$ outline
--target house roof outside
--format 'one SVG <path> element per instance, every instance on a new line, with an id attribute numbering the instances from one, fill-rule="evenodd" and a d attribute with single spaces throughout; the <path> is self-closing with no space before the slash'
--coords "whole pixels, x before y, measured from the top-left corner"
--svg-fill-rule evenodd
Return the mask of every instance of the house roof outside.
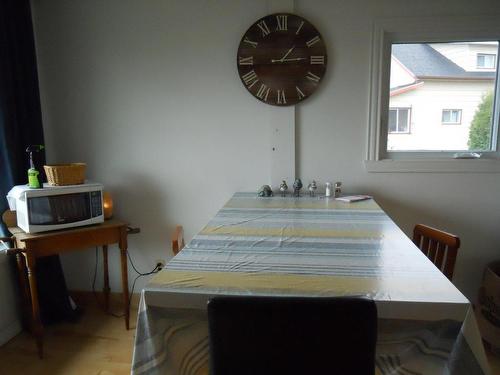
<path id="1" fill-rule="evenodd" d="M 390 96 L 394 96 L 400 94 L 416 89 L 424 84 L 424 81 L 421 81 L 417 80 L 411 83 L 398 86 L 390 88 Z"/>
<path id="2" fill-rule="evenodd" d="M 392 49 L 392 54 L 407 68 L 418 78 L 434 78 L 477 79 L 495 79 L 495 72 L 468 72 L 440 53 L 427 44 L 416 43 L 414 44 L 393 44 Z"/>

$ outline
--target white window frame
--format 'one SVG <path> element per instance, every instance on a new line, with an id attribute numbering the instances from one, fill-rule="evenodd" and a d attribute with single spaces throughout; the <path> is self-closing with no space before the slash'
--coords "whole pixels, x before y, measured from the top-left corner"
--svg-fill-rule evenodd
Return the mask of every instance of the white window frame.
<path id="1" fill-rule="evenodd" d="M 408 111 L 407 122 L 407 130 L 405 131 L 400 131 L 397 129 L 396 131 L 392 132 L 388 130 L 388 134 L 410 134 L 411 132 L 411 107 L 393 107 L 389 108 L 389 111 L 394 110 L 396 110 L 396 115 L 397 123 L 396 128 L 400 127 L 399 126 L 399 112 L 400 110 L 404 110 Z"/>
<path id="2" fill-rule="evenodd" d="M 441 123 L 444 125 L 461 125 L 462 119 L 462 109 L 451 109 L 445 108 L 447 109 L 442 109 L 441 118 Z M 458 121 L 454 122 L 455 121 L 444 121 L 443 117 L 445 112 L 451 112 L 449 113 L 458 112 Z"/>
<path id="3" fill-rule="evenodd" d="M 472 160 L 454 159 L 456 151 L 387 151 L 388 125 L 389 93 L 391 51 L 393 43 L 418 43 L 476 41 L 500 40 L 500 24 L 495 16 L 471 16 L 465 17 L 446 16 L 436 17 L 407 17 L 384 19 L 379 19 L 373 23 L 372 44 L 370 67 L 370 82 L 367 150 L 365 164 L 367 171 L 372 172 L 441 172 L 500 173 L 500 138 L 498 134 L 498 126 L 495 126 L 492 136 L 492 151 L 481 152 L 482 158 Z M 500 105 L 494 105 L 493 121 L 498 124 Z M 500 85 L 497 78 L 495 82 L 497 102 L 500 100 Z"/>
<path id="4" fill-rule="evenodd" d="M 476 68 L 479 69 L 495 69 L 497 65 L 496 63 L 497 57 L 497 55 L 496 54 L 486 53 L 477 53 L 476 58 Z M 493 65 L 492 67 L 482 66 L 479 65 L 479 57 L 482 56 L 493 56 Z"/>

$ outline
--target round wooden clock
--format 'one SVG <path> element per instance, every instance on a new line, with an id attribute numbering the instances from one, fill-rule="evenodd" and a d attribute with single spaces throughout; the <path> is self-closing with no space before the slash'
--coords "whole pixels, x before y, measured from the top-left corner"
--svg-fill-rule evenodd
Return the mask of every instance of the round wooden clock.
<path id="1" fill-rule="evenodd" d="M 252 25 L 243 36 L 239 45 L 237 59 L 238 72 L 244 86 L 255 97 L 265 103 L 278 106 L 286 106 L 293 105 L 309 97 L 317 88 L 326 71 L 327 57 L 325 45 L 321 35 L 311 23 L 301 17 L 292 14 L 278 13 L 261 18 Z"/>

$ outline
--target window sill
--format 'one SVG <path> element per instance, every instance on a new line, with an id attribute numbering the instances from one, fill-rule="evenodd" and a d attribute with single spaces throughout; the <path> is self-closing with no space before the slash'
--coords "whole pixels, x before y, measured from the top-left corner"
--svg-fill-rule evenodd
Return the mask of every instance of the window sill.
<path id="1" fill-rule="evenodd" d="M 367 172 L 374 173 L 500 173 L 500 159 L 475 159 L 471 160 L 467 159 L 437 159 L 431 160 L 427 159 L 423 160 L 400 160 L 387 159 L 383 160 L 365 160 L 365 167 Z"/>

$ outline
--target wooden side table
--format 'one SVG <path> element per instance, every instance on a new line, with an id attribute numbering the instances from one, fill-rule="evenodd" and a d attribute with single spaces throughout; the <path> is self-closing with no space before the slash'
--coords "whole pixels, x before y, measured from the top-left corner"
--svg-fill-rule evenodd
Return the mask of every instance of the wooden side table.
<path id="1" fill-rule="evenodd" d="M 26 305 L 31 307 L 32 326 L 40 358 L 43 358 L 43 327 L 41 322 L 36 277 L 36 258 L 59 254 L 77 250 L 87 249 L 102 245 L 104 265 L 104 283 L 105 309 L 109 308 L 109 298 L 108 245 L 117 243 L 120 249 L 121 261 L 122 287 L 125 323 L 126 329 L 129 330 L 129 301 L 127 259 L 127 244 L 128 224 L 120 220 L 112 219 L 100 224 L 72 229 L 30 234 L 26 233 L 18 227 L 8 227 L 13 236 L 15 247 L 22 249 L 16 255 L 19 272 L 19 282 Z M 26 272 L 28 279 L 26 283 Z"/>

